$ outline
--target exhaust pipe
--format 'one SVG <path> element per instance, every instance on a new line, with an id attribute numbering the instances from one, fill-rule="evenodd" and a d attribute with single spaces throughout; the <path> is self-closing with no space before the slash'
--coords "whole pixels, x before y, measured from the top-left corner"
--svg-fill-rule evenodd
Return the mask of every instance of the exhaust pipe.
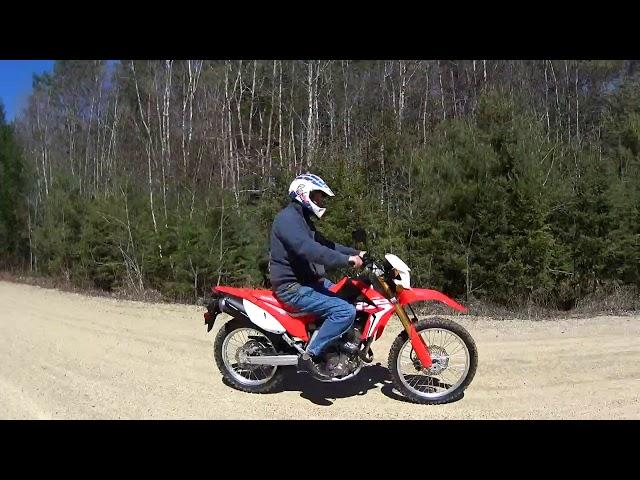
<path id="1" fill-rule="evenodd" d="M 245 320 L 251 322 L 245 310 L 242 300 L 238 298 L 231 296 L 226 295 L 218 300 L 220 311 L 226 313 L 239 320 Z"/>
<path id="2" fill-rule="evenodd" d="M 226 313 L 239 320 L 244 320 L 250 323 L 250 320 L 246 313 L 242 300 L 232 296 L 225 295 L 214 298 L 207 306 L 207 311 L 204 315 L 205 323 L 207 326 L 207 332 L 209 332 L 212 328 L 216 318 L 220 313 Z"/>

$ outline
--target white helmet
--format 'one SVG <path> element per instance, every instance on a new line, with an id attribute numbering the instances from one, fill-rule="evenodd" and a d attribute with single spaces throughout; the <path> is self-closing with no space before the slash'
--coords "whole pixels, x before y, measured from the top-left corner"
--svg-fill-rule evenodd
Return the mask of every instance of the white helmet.
<path id="1" fill-rule="evenodd" d="M 334 194 L 325 182 L 319 177 L 310 173 L 306 173 L 296 177 L 289 187 L 289 195 L 293 200 L 297 201 L 303 205 L 303 207 L 311 211 L 320 219 L 326 210 L 325 208 L 321 208 L 313 202 L 311 201 L 310 196 L 311 192 L 316 190 L 321 191 L 330 196 L 335 196 Z"/>

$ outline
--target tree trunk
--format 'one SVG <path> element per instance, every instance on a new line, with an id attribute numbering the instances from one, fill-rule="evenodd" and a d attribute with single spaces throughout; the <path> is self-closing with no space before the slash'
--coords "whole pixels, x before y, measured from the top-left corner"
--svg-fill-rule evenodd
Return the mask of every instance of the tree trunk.
<path id="1" fill-rule="evenodd" d="M 146 146 L 148 165 L 148 183 L 149 189 L 150 207 L 154 229 L 154 233 L 158 234 L 156 219 L 154 209 L 153 197 L 152 174 L 151 161 L 152 139 L 149 126 L 145 119 L 141 102 L 138 84 L 136 76 L 134 62 L 131 60 L 131 66 L 137 97 L 138 105 L 142 123 L 144 125 L 148 140 Z"/>
<path id="2" fill-rule="evenodd" d="M 442 73 L 439 59 L 437 63 L 438 67 L 439 83 L 441 95 L 441 101 L 443 120 L 446 120 L 446 114 L 445 101 L 443 84 L 442 79 Z"/>
<path id="3" fill-rule="evenodd" d="M 313 127 L 312 123 L 313 115 L 313 85 L 312 81 L 313 69 L 313 62 L 309 60 L 308 65 L 308 109 L 307 126 L 306 124 L 307 132 L 307 155 L 306 162 L 308 167 L 311 162 L 310 156 L 312 149 L 313 135 L 312 131 Z"/>

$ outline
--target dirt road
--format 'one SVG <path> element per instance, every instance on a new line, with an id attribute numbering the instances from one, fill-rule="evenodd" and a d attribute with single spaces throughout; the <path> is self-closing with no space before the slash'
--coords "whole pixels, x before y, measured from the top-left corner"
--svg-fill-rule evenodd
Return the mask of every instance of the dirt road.
<path id="1" fill-rule="evenodd" d="M 479 366 L 474 380 L 461 400 L 444 406 L 423 406 L 407 403 L 393 390 L 385 365 L 390 344 L 401 329 L 400 323 L 390 323 L 382 339 L 374 344 L 375 361 L 355 379 L 338 385 L 319 384 L 301 375 L 289 375 L 283 392 L 267 395 L 254 395 L 238 392 L 224 385 L 213 361 L 212 343 L 217 327 L 208 335 L 202 319 L 203 308 L 189 306 L 142 303 L 87 296 L 0 281 L 0 419 L 427 419 L 640 419 L 640 316 L 540 321 L 499 321 L 475 317 L 456 317 L 474 336 L 479 350 Z"/>

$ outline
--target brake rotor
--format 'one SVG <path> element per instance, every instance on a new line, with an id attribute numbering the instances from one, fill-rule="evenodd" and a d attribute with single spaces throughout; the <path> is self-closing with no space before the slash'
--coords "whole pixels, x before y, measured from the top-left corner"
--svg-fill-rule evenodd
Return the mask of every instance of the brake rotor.
<path id="1" fill-rule="evenodd" d="M 426 374 L 437 375 L 444 371 L 448 367 L 449 361 L 449 356 L 445 349 L 436 345 L 430 345 L 429 350 L 432 361 L 432 366 L 429 368 L 423 368 L 413 348 L 410 353 L 410 358 L 417 371 L 422 371 Z"/>

